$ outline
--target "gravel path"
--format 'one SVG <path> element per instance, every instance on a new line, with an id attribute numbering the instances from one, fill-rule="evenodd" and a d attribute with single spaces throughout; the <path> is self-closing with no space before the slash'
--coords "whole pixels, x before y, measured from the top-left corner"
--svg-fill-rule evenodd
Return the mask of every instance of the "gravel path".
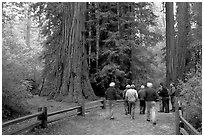
<path id="1" fill-rule="evenodd" d="M 136 109 L 136 115 L 134 120 L 130 119 L 130 115 L 124 115 L 123 103 L 119 103 L 115 108 L 115 119 L 111 121 L 108 117 L 108 114 L 107 109 L 105 110 L 100 109 L 96 110 L 91 110 L 87 113 L 85 117 L 80 116 L 68 117 L 64 117 L 60 120 L 55 122 L 48 125 L 48 128 L 44 129 L 39 129 L 30 133 L 27 134 L 30 135 L 175 135 L 174 113 L 157 113 L 157 125 L 153 125 L 151 122 L 147 122 L 146 119 L 146 115 L 140 115 L 139 113 L 139 109 L 138 102 Z"/>

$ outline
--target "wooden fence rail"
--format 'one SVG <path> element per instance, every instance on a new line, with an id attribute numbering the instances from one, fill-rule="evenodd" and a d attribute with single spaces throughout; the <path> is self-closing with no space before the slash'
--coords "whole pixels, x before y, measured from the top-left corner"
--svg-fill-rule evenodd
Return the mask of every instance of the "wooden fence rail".
<path id="1" fill-rule="evenodd" d="M 28 130 L 32 130 L 37 127 L 40 128 L 46 128 L 48 123 L 50 123 L 54 122 L 58 120 L 60 120 L 60 118 L 55 119 L 53 120 L 49 120 L 48 122 L 48 117 L 54 116 L 55 115 L 64 113 L 69 112 L 76 110 L 76 112 L 68 116 L 78 115 L 85 116 L 85 110 L 91 109 L 95 108 L 100 107 L 103 109 L 107 108 L 106 107 L 106 103 L 105 99 L 101 99 L 101 100 L 94 101 L 86 104 L 88 106 L 92 104 L 98 103 L 99 104 L 88 107 L 85 108 L 85 103 L 80 103 L 79 106 L 71 107 L 73 108 L 64 109 L 62 110 L 49 113 L 47 113 L 47 107 L 39 108 L 38 109 L 38 113 L 37 113 L 22 117 L 9 121 L 6 122 L 2 124 L 2 128 L 4 128 L 11 125 L 21 122 L 25 121 L 26 120 L 31 119 L 35 117 L 37 117 L 37 121 L 31 124 L 29 124 L 15 131 L 13 131 L 10 133 L 8 134 L 18 134 L 22 132 L 24 132 Z"/>
<path id="2" fill-rule="evenodd" d="M 188 121 L 184 119 L 182 110 L 181 103 L 179 98 L 176 98 L 176 110 L 175 114 L 176 130 L 176 135 L 200 135 L 202 134 L 198 132 Z"/>

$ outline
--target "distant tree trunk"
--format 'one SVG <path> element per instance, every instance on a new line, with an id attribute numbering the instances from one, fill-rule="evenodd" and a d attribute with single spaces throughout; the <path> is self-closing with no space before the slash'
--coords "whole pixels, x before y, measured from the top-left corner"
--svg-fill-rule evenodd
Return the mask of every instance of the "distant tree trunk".
<path id="1" fill-rule="evenodd" d="M 75 102 L 82 102 L 80 101 L 84 98 L 91 100 L 94 100 L 96 97 L 91 86 L 89 79 L 89 74 L 87 60 L 87 55 L 86 55 L 84 39 L 85 36 L 83 32 L 85 31 L 85 15 L 86 3 L 84 2 L 71 2 L 67 3 L 64 3 L 62 7 L 62 14 L 61 33 L 60 50 L 58 56 L 57 54 L 58 62 L 58 71 L 55 77 L 56 77 L 56 91 L 55 91 L 50 94 L 54 94 L 52 97 L 58 101 Z"/>
<path id="2" fill-rule="evenodd" d="M 120 36 L 120 2 L 117 2 L 117 10 L 118 22 L 118 30 Z"/>
<path id="3" fill-rule="evenodd" d="M 176 49 L 175 43 L 174 22 L 174 17 L 173 6 L 173 2 L 166 2 L 166 83 L 168 87 L 170 83 L 171 82 L 176 80 L 176 57 L 175 59 L 176 52 L 175 47 Z"/>
<path id="4" fill-rule="evenodd" d="M 31 48 L 30 45 L 30 37 L 31 33 L 30 35 L 31 31 L 31 14 L 30 5 L 28 4 L 27 3 L 25 7 L 26 17 L 26 34 L 25 38 L 26 40 L 26 44 L 29 49 Z"/>
<path id="5" fill-rule="evenodd" d="M 177 12 L 178 30 L 178 39 L 177 44 L 178 50 L 177 54 L 178 64 L 178 79 L 183 80 L 184 80 L 185 76 L 184 74 L 185 74 L 186 59 L 186 55 L 188 43 L 188 33 L 190 28 L 189 19 L 189 3 L 185 2 L 178 2 L 177 4 L 178 10 L 177 8 L 178 14 Z"/>
<path id="6" fill-rule="evenodd" d="M 96 72 L 98 72 L 98 67 L 99 53 L 99 47 L 100 33 L 99 17 L 99 11 L 98 10 L 99 6 L 97 2 L 95 2 L 96 14 L 96 21 L 97 19 L 96 24 Z"/>
<path id="7" fill-rule="evenodd" d="M 89 23 L 87 24 L 88 30 L 88 61 L 89 69 L 90 71 L 91 63 L 91 49 L 92 51 L 91 41 L 92 37 L 91 32 L 92 32 L 91 27 L 91 23 Z M 87 13 L 87 20 L 91 20 L 91 16 L 90 13 Z M 89 9 L 90 5 L 91 4 L 87 3 L 87 9 Z"/>

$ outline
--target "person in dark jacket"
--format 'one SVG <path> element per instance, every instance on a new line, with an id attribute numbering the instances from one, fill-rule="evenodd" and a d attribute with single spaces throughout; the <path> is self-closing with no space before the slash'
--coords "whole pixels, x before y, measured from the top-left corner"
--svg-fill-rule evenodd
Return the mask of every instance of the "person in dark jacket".
<path id="1" fill-rule="evenodd" d="M 130 114 L 129 110 L 129 106 L 128 101 L 125 96 L 128 89 L 130 89 L 130 85 L 127 85 L 126 88 L 123 93 L 124 107 L 125 111 L 125 115 Z"/>
<path id="2" fill-rule="evenodd" d="M 105 96 L 108 101 L 109 107 L 109 111 L 110 119 L 114 119 L 113 112 L 113 111 L 115 100 L 117 100 L 118 97 L 116 87 L 115 89 L 115 84 L 116 83 L 112 82 L 108 85 L 111 86 L 106 90 L 105 95 Z"/>
<path id="3" fill-rule="evenodd" d="M 169 113 L 169 94 L 168 89 L 162 84 L 164 83 L 160 83 L 161 88 L 160 95 L 162 98 L 162 108 L 161 112 Z"/>
<path id="4" fill-rule="evenodd" d="M 152 88 L 153 87 L 152 83 L 147 83 L 147 88 L 145 90 L 145 97 L 144 97 L 146 102 L 147 108 L 147 121 L 150 121 L 150 117 L 153 123 L 153 125 L 156 125 L 156 107 L 155 109 L 156 105 L 156 101 L 160 100 L 159 99 L 159 96 L 157 92 L 157 91 Z"/>
<path id="5" fill-rule="evenodd" d="M 138 97 L 140 101 L 140 114 L 145 114 L 146 104 L 144 97 L 145 97 L 145 89 L 144 85 L 142 85 L 140 90 L 138 92 Z"/>

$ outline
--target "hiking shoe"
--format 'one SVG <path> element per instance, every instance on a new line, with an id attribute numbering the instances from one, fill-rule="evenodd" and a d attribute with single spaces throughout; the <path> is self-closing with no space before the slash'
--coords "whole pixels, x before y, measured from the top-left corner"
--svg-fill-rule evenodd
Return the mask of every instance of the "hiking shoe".
<path id="1" fill-rule="evenodd" d="M 165 111 L 159 111 L 157 112 L 161 112 L 161 113 Z"/>

